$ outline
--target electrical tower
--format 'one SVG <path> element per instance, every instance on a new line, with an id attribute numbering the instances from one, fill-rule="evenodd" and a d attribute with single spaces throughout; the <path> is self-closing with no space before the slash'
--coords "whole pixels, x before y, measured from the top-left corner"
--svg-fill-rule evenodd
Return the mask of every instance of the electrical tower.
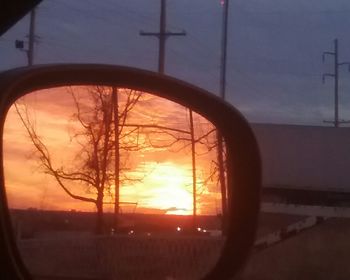
<path id="1" fill-rule="evenodd" d="M 32 66 L 33 65 L 34 57 L 34 43 L 35 43 L 37 38 L 38 38 L 35 34 L 35 18 L 36 16 L 35 9 L 33 9 L 30 14 L 30 21 L 28 39 L 28 47 L 26 50 L 24 47 L 24 41 L 22 40 L 16 40 L 15 43 L 15 47 L 20 50 L 25 51 L 27 55 L 28 66 Z"/>
<path id="2" fill-rule="evenodd" d="M 334 60 L 334 69 L 333 73 L 325 73 L 322 75 L 322 79 L 323 83 L 325 83 L 326 77 L 330 77 L 334 79 L 334 121 L 323 121 L 326 123 L 330 123 L 334 124 L 334 127 L 338 128 L 340 124 L 349 123 L 350 123 L 350 121 L 339 120 L 339 100 L 338 96 L 339 84 L 339 66 L 347 65 L 348 67 L 349 72 L 350 70 L 350 62 L 339 62 L 338 43 L 338 39 L 334 39 L 334 51 L 330 52 L 329 51 L 323 52 L 322 57 L 323 64 L 325 62 L 326 56 L 333 56 Z"/>
<path id="3" fill-rule="evenodd" d="M 166 30 L 166 0 L 161 0 L 160 19 L 159 32 L 148 32 L 140 31 L 140 35 L 143 36 L 154 36 L 158 38 L 159 39 L 158 60 L 158 72 L 162 74 L 164 74 L 165 57 L 165 43 L 167 38 L 171 36 L 185 36 L 186 32 L 185 31 L 179 32 L 170 32 Z"/>

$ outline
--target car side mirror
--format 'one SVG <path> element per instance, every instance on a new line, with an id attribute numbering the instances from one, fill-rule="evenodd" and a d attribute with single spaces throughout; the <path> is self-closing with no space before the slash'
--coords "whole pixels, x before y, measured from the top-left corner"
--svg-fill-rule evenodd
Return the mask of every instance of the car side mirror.
<path id="1" fill-rule="evenodd" d="M 82 277 L 87 275 L 112 279 L 228 279 L 237 273 L 248 256 L 254 240 L 258 214 L 261 179 L 260 156 L 255 138 L 249 125 L 242 115 L 228 103 L 203 90 L 178 80 L 151 72 L 132 68 L 101 65 L 54 65 L 19 69 L 1 73 L 0 80 L 1 145 L 0 234 L 0 247 L 3 248 L 1 270 L 15 279 L 46 277 Z"/>

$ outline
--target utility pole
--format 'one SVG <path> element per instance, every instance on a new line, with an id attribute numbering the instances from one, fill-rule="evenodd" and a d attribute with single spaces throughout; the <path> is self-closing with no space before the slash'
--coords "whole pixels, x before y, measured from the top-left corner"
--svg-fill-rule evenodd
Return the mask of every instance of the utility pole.
<path id="1" fill-rule="evenodd" d="M 195 145 L 194 130 L 193 113 L 191 109 L 189 109 L 190 124 L 191 144 L 192 164 L 192 181 L 193 201 L 193 222 L 192 220 L 193 226 L 193 231 L 196 232 L 197 218 L 197 208 L 196 201 L 197 203 L 196 192 L 197 187 L 196 170 L 196 154 Z"/>
<path id="2" fill-rule="evenodd" d="M 224 235 L 227 230 L 227 212 L 227 196 L 226 179 L 225 172 L 224 149 L 223 138 L 219 130 L 217 132 L 218 148 L 218 159 L 219 179 L 221 192 L 222 220 L 222 229 Z M 224 101 L 226 97 L 226 71 L 227 49 L 227 42 L 228 20 L 228 16 L 229 0 L 222 0 L 221 4 L 223 8 L 222 23 L 222 29 L 221 52 L 221 56 L 220 79 L 220 96 Z"/>
<path id="3" fill-rule="evenodd" d="M 30 14 L 29 34 L 28 35 L 28 49 L 24 49 L 24 41 L 22 40 L 16 40 L 15 42 L 15 46 L 16 48 L 26 52 L 27 56 L 27 64 L 28 66 L 32 66 L 33 65 L 34 57 L 34 44 L 36 40 L 35 31 L 35 18 L 36 16 L 35 9 L 33 9 Z"/>
<path id="4" fill-rule="evenodd" d="M 165 57 L 165 47 L 166 39 L 171 36 L 185 36 L 186 32 L 185 31 L 179 32 L 168 32 L 166 29 L 166 0 L 159 0 L 161 1 L 160 14 L 160 19 L 159 32 L 148 32 L 140 31 L 140 35 L 143 36 L 154 36 L 158 38 L 159 39 L 158 60 L 158 72 L 162 74 L 164 74 Z"/>
<path id="5" fill-rule="evenodd" d="M 221 98 L 225 100 L 226 94 L 226 69 L 227 49 L 227 40 L 228 22 L 228 18 L 229 0 L 223 0 L 222 4 L 223 8 L 222 23 L 222 28 L 221 49 L 221 57 L 220 78 L 220 94 Z"/>
<path id="6" fill-rule="evenodd" d="M 120 208 L 119 210 L 120 202 L 120 161 L 119 138 L 119 123 L 118 90 L 116 87 L 113 87 L 112 92 L 112 104 L 114 127 L 114 147 L 115 151 L 114 172 L 115 195 L 114 208 L 114 217 L 113 226 L 115 233 L 118 229 L 119 225 L 119 218 Z"/>
<path id="7" fill-rule="evenodd" d="M 148 32 L 140 31 L 140 36 L 154 36 L 159 39 L 158 60 L 158 72 L 163 75 L 165 71 L 165 43 L 167 38 L 171 36 L 186 36 L 186 31 L 178 32 L 168 32 L 166 29 L 166 0 L 161 0 L 160 15 L 160 23 L 159 32 Z M 196 225 L 197 223 L 196 218 L 197 214 L 196 197 L 196 170 L 195 149 L 194 132 L 193 117 L 193 113 L 191 109 L 189 109 L 190 123 L 191 139 L 192 145 L 191 144 L 192 155 L 192 159 L 193 193 L 193 231 L 196 231 Z"/>
<path id="8" fill-rule="evenodd" d="M 338 39 L 334 39 L 334 51 L 332 52 L 327 51 L 322 53 L 322 61 L 325 62 L 326 56 L 333 56 L 334 60 L 334 69 L 333 73 L 325 73 L 322 75 L 322 79 L 323 83 L 325 83 L 326 77 L 330 77 L 334 79 L 334 121 L 323 121 L 326 123 L 330 123 L 334 124 L 334 127 L 338 128 L 340 124 L 346 123 L 350 123 L 350 121 L 339 120 L 339 100 L 338 96 L 339 84 L 339 66 L 346 65 L 348 66 L 348 70 L 350 71 L 350 62 L 339 62 L 338 43 Z"/>
<path id="9" fill-rule="evenodd" d="M 35 33 L 35 10 L 34 8 L 31 12 L 30 17 L 29 37 L 28 48 L 28 53 L 27 51 L 28 59 L 28 66 L 32 66 L 33 65 L 34 51 Z"/>

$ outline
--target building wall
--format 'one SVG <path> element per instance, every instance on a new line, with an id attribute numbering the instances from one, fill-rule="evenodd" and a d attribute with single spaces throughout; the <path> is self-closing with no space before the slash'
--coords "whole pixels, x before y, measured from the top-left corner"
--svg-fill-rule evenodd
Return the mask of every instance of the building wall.
<path id="1" fill-rule="evenodd" d="M 251 124 L 257 139 L 261 154 L 263 167 L 263 185 L 266 187 L 280 187 L 339 191 L 350 191 L 350 128 L 341 128 L 314 126 L 263 124 Z"/>

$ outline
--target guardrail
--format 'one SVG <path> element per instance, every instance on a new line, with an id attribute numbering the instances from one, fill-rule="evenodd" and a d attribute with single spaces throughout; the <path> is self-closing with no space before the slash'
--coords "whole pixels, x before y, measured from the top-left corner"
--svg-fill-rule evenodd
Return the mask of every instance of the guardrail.
<path id="1" fill-rule="evenodd" d="M 306 230 L 316 226 L 324 222 L 328 218 L 322 217 L 318 217 L 312 216 L 314 217 L 308 217 L 302 220 L 295 223 L 291 224 L 286 227 L 265 236 L 261 238 L 256 241 L 254 247 L 254 251 L 257 252 L 268 248 L 289 238 L 293 237 Z"/>

